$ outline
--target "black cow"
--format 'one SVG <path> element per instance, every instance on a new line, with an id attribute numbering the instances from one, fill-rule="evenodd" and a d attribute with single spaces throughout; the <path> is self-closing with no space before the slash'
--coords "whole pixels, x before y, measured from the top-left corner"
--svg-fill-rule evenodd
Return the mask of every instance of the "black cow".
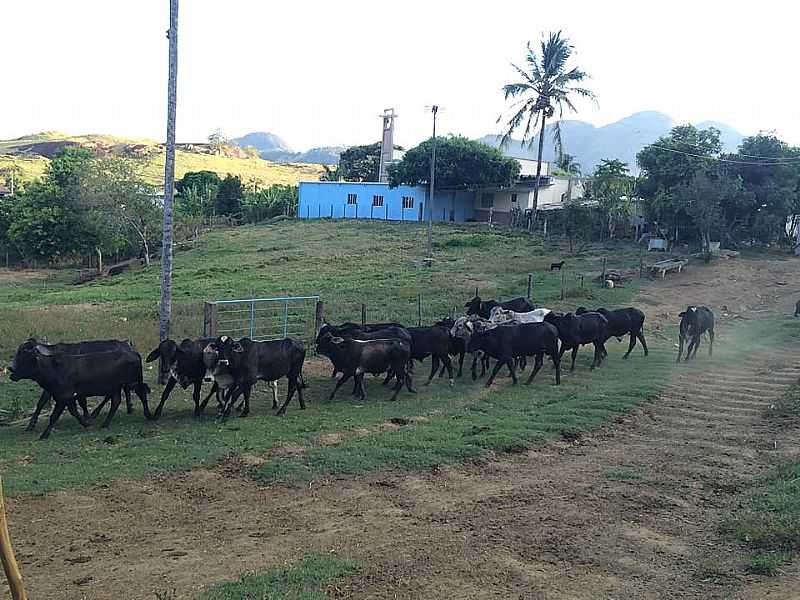
<path id="1" fill-rule="evenodd" d="M 563 260 L 557 263 L 551 263 L 550 267 L 550 271 L 561 271 L 565 263 L 565 261 Z"/>
<path id="2" fill-rule="evenodd" d="M 503 365 L 507 365 L 511 375 L 513 383 L 518 383 L 515 371 L 515 358 L 522 356 L 535 356 L 535 365 L 525 384 L 530 384 L 543 365 L 543 354 L 551 357 L 556 371 L 555 378 L 556 384 L 560 384 L 560 369 L 559 338 L 558 331 L 553 325 L 546 323 L 527 323 L 510 326 L 500 326 L 480 332 L 476 332 L 471 335 L 467 344 L 467 351 L 472 352 L 482 351 L 498 361 L 486 383 L 487 387 L 491 385 L 498 372 Z"/>
<path id="3" fill-rule="evenodd" d="M 483 301 L 477 295 L 465 304 L 467 315 L 478 315 L 483 318 L 488 319 L 493 308 L 499 306 L 505 309 L 517 312 L 529 312 L 536 308 L 530 301 L 525 298 L 521 297 L 502 302 L 498 302 L 494 300 Z"/>
<path id="4" fill-rule="evenodd" d="M 686 311 L 679 313 L 681 319 L 679 329 L 679 350 L 676 362 L 680 362 L 683 351 L 684 343 L 686 339 L 690 340 L 685 359 L 688 361 L 696 355 L 702 334 L 708 332 L 710 341 L 709 350 L 709 356 L 712 355 L 714 339 L 714 314 L 710 309 L 704 306 L 689 306 Z"/>
<path id="5" fill-rule="evenodd" d="M 634 348 L 636 344 L 637 338 L 641 343 L 646 357 L 649 352 L 643 333 L 643 327 L 645 319 L 644 313 L 641 310 L 631 307 L 619 309 L 611 310 L 603 308 L 599 308 L 594 311 L 601 314 L 606 317 L 608 324 L 606 335 L 606 341 L 612 337 L 620 339 L 626 335 L 630 335 L 628 351 L 624 354 L 623 359 L 627 359 Z M 589 312 L 585 307 L 580 307 L 576 310 L 576 314 L 579 315 Z"/>
<path id="6" fill-rule="evenodd" d="M 83 348 L 79 345 L 47 345 L 30 338 L 19 347 L 9 367 L 11 381 L 26 379 L 35 381 L 55 399 L 55 406 L 50 416 L 49 423 L 39 439 L 47 439 L 65 408 L 84 426 L 88 424 L 77 411 L 77 398 L 96 396 L 111 396 L 111 409 L 102 427 L 109 426 L 121 402 L 121 389 L 129 384 L 141 399 L 146 415 L 148 414 L 147 403 L 148 386 L 143 382 L 141 356 L 126 342 L 111 343 L 104 349 L 88 350 L 89 346 Z"/>
<path id="7" fill-rule="evenodd" d="M 430 375 L 425 385 L 429 385 L 441 363 L 447 370 L 450 385 L 453 385 L 453 370 L 450 358 L 450 333 L 447 327 L 435 325 L 430 327 L 411 327 L 407 329 L 412 338 L 411 351 L 411 360 L 421 361 L 430 356 L 431 360 L 431 370 Z"/>
<path id="8" fill-rule="evenodd" d="M 55 344 L 51 346 L 59 352 L 78 354 L 83 352 L 111 350 L 119 347 L 132 348 L 130 341 L 108 340 L 90 341 L 71 344 Z M 46 407 L 53 397 L 47 390 L 43 390 L 36 407 L 25 431 L 33 431 L 37 423 L 42 410 Z M 76 400 L 82 411 L 84 420 L 95 419 L 103 407 L 112 397 L 106 396 L 90 415 L 85 397 L 77 397 Z M 132 415 L 133 409 L 130 394 L 132 387 L 126 384 L 123 388 L 125 395 L 127 413 Z M 30 338 L 29 342 L 38 343 L 34 338 Z"/>
<path id="9" fill-rule="evenodd" d="M 570 371 L 574 371 L 576 358 L 580 345 L 592 343 L 595 350 L 591 370 L 601 364 L 606 353 L 604 343 L 607 338 L 607 332 L 608 321 L 603 315 L 595 312 L 588 312 L 577 316 L 571 313 L 562 315 L 552 312 L 545 316 L 544 321 L 553 325 L 557 328 L 561 342 L 561 357 L 568 350 L 572 350 Z"/>
<path id="10" fill-rule="evenodd" d="M 465 339 L 451 335 L 455 321 L 451 318 L 447 317 L 435 323 L 438 326 L 444 327 L 448 330 L 449 342 L 449 356 L 458 357 L 458 367 L 457 376 L 462 377 L 463 364 L 466 351 Z M 445 365 L 442 364 L 438 377 L 442 377 L 445 371 Z"/>
<path id="11" fill-rule="evenodd" d="M 218 405 L 222 404 L 218 384 L 215 382 L 206 398 L 201 403 L 200 395 L 206 369 L 203 360 L 203 351 L 208 344 L 214 342 L 216 338 L 207 337 L 192 339 L 186 338 L 179 345 L 172 339 L 165 340 L 145 358 L 148 363 L 160 359 L 160 365 L 161 373 L 165 374 L 169 373 L 169 378 L 158 405 L 151 418 L 155 420 L 160 418 L 165 403 L 177 383 L 185 390 L 189 385 L 193 385 L 194 414 L 199 417 L 203 412 L 211 396 L 216 394 Z"/>
<path id="12" fill-rule="evenodd" d="M 354 377 L 357 391 L 360 398 L 364 400 L 366 396 L 363 384 L 364 372 L 376 375 L 392 371 L 397 379 L 392 400 L 396 399 L 404 382 L 411 393 L 416 393 L 412 386 L 411 376 L 408 370 L 408 364 L 411 358 L 411 345 L 396 338 L 387 339 L 365 340 L 349 339 L 327 333 L 323 337 L 318 337 L 317 346 L 318 352 L 328 357 L 336 370 L 343 373 L 329 397 L 329 402 L 333 399 L 337 391 L 350 377 Z"/>
<path id="13" fill-rule="evenodd" d="M 244 408 L 239 416 L 246 417 L 249 413 L 252 388 L 259 380 L 270 383 L 286 377 L 288 384 L 286 401 L 279 408 L 273 394 L 273 409 L 278 409 L 276 415 L 282 415 L 296 392 L 299 400 L 300 408 L 306 409 L 302 391 L 305 386 L 302 375 L 306 352 L 302 341 L 291 338 L 259 342 L 246 337 L 236 341 L 226 336 L 222 336 L 210 344 L 206 351 L 217 351 L 219 357 L 217 366 L 232 376 L 233 380 L 220 413 L 227 416 L 239 395 L 244 395 Z M 219 372 L 215 367 L 213 379 L 219 377 Z"/>

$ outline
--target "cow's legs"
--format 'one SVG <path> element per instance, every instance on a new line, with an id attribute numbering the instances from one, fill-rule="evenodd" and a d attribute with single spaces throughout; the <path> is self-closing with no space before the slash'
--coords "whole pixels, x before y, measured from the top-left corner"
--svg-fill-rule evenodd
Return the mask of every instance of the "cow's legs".
<path id="1" fill-rule="evenodd" d="M 298 384 L 297 377 L 287 376 L 288 383 L 287 390 L 287 398 L 277 411 L 276 415 L 281 415 L 285 413 L 286 409 L 292 398 L 296 389 L 301 404 L 301 408 L 304 408 L 302 398 L 301 386 Z"/>
<path id="2" fill-rule="evenodd" d="M 121 390 L 118 389 L 114 391 L 112 396 L 110 408 L 107 417 L 102 426 L 104 428 L 108 428 L 110 425 L 112 420 L 116 413 L 121 402 Z"/>
<path id="3" fill-rule="evenodd" d="M 505 360 L 498 359 L 491 373 L 489 378 L 486 383 L 486 387 L 490 387 L 500 369 L 503 365 L 507 364 Z M 513 358 L 512 361 L 513 364 Z"/>
<path id="4" fill-rule="evenodd" d="M 624 354 L 623 359 L 627 359 L 633 350 L 636 344 L 637 337 L 635 333 L 631 331 L 630 336 L 629 347 L 626 353 Z"/>
<path id="5" fill-rule="evenodd" d="M 643 347 L 645 356 L 648 356 L 649 351 L 642 330 L 637 331 L 637 337 L 639 341 Z"/>
<path id="6" fill-rule="evenodd" d="M 570 372 L 574 371 L 576 358 L 578 353 L 579 345 L 577 345 L 572 348 L 571 357 L 571 363 Z M 593 364 L 592 369 L 594 366 Z"/>
<path id="7" fill-rule="evenodd" d="M 679 348 L 676 363 L 680 363 L 682 354 L 683 354 L 684 344 L 684 337 L 683 335 L 679 335 Z"/>
<path id="8" fill-rule="evenodd" d="M 39 439 L 42 440 L 47 439 L 50 435 L 54 426 L 60 417 L 67 405 L 70 399 L 59 398 L 55 398 L 55 405 L 53 411 L 51 412 L 48 424 L 46 428 L 41 435 Z"/>
<path id="9" fill-rule="evenodd" d="M 123 387 L 125 397 L 126 407 L 126 411 L 128 415 L 132 414 L 134 410 L 133 405 L 131 399 L 131 392 L 128 386 Z"/>
<path id="10" fill-rule="evenodd" d="M 555 368 L 555 375 L 556 385 L 560 385 L 561 375 L 561 366 L 560 368 L 561 360 L 558 351 L 551 353 L 551 358 L 554 364 Z"/>
<path id="11" fill-rule="evenodd" d="M 250 410 L 250 401 L 251 393 L 254 385 L 249 385 L 245 387 L 243 394 L 244 394 L 244 407 L 242 411 L 239 416 L 242 417 L 248 417 Z"/>
<path id="12" fill-rule="evenodd" d="M 452 386 L 454 385 L 453 372 L 453 368 L 452 361 L 448 353 L 442 356 L 442 361 L 444 365 L 448 372 L 449 385 Z"/>
<path id="13" fill-rule="evenodd" d="M 152 419 L 155 420 L 159 419 L 162 413 L 163 407 L 170 394 L 178 381 L 174 377 L 170 376 L 170 378 L 167 383 L 164 390 L 163 390 L 161 398 L 155 412 L 152 416 Z"/>
<path id="14" fill-rule="evenodd" d="M 215 381 L 210 391 L 204 399 L 199 405 L 196 404 L 195 412 L 195 416 L 200 416 L 204 412 L 206 407 L 212 396 L 216 394 L 218 405 L 218 409 L 222 407 L 223 403 L 220 397 L 220 389 L 218 383 Z M 200 386 L 197 384 L 195 384 L 198 390 Z M 198 396 L 199 398 L 199 391 Z"/>
<path id="15" fill-rule="evenodd" d="M 429 385 L 433 378 L 440 365 L 440 361 L 438 355 L 432 353 L 431 358 L 431 371 L 428 379 L 424 385 Z"/>
<path id="16" fill-rule="evenodd" d="M 526 385 L 530 385 L 533 380 L 542 367 L 543 363 L 543 355 L 544 354 L 540 353 L 535 355 L 535 363 L 532 371 L 526 382 Z"/>
<path id="17" fill-rule="evenodd" d="M 26 428 L 26 431 L 33 431 L 35 427 L 41 412 L 48 402 L 50 401 L 51 397 L 50 393 L 47 391 L 43 391 L 40 397 L 36 407 L 34 411 Z"/>
<path id="18" fill-rule="evenodd" d="M 332 401 L 335 395 L 338 390 L 352 375 L 352 373 L 343 373 L 343 375 L 337 382 L 335 386 L 328 399 L 329 402 Z"/>
<path id="19" fill-rule="evenodd" d="M 67 404 L 67 408 L 71 415 L 85 428 L 89 426 L 89 422 L 83 418 L 78 409 L 77 403 L 74 397 Z"/>

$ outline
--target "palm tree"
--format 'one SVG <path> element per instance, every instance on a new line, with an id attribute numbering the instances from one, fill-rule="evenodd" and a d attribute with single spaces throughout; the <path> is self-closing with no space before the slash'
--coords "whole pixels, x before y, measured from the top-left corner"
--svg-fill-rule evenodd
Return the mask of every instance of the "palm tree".
<path id="1" fill-rule="evenodd" d="M 580 164 L 575 161 L 575 157 L 567 153 L 561 153 L 557 159 L 557 167 L 561 170 L 570 175 L 581 175 L 582 169 Z"/>
<path id="2" fill-rule="evenodd" d="M 578 85 L 589 76 L 577 67 L 568 68 L 567 64 L 573 50 L 567 38 L 562 37 L 560 30 L 541 40 L 539 54 L 527 43 L 526 70 L 512 63 L 512 66 L 523 80 L 503 86 L 505 99 L 516 99 L 509 108 L 512 114 L 504 126 L 506 130 L 501 140 L 501 146 L 507 146 L 513 133 L 525 121 L 522 143 L 532 147 L 535 137 L 530 135 L 539 126 L 537 167 L 533 201 L 534 221 L 536 214 L 546 121 L 559 112 L 553 128 L 554 143 L 557 155 L 561 154 L 562 146 L 561 142 L 560 121 L 565 107 L 576 112 L 573 100 L 577 96 L 595 100 L 594 92 Z"/>

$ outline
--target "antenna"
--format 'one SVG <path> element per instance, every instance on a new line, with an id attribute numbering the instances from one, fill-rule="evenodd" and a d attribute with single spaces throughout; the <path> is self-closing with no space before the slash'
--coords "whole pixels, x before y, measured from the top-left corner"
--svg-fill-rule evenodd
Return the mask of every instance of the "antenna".
<path id="1" fill-rule="evenodd" d="M 393 162 L 394 156 L 394 120 L 399 116 L 395 113 L 394 108 L 386 108 L 380 116 L 383 124 L 382 131 L 380 161 L 378 181 L 384 183 L 388 182 L 388 166 Z"/>

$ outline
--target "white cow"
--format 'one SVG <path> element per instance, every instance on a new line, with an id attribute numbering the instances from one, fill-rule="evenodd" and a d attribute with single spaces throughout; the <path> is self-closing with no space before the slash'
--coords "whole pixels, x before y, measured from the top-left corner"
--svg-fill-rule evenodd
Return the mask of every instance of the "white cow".
<path id="1" fill-rule="evenodd" d="M 489 320 L 493 323 L 499 324 L 511 322 L 518 323 L 542 323 L 544 319 L 552 310 L 544 308 L 538 308 L 534 310 L 526 312 L 517 312 L 505 309 L 499 306 L 495 306 L 491 311 Z"/>

